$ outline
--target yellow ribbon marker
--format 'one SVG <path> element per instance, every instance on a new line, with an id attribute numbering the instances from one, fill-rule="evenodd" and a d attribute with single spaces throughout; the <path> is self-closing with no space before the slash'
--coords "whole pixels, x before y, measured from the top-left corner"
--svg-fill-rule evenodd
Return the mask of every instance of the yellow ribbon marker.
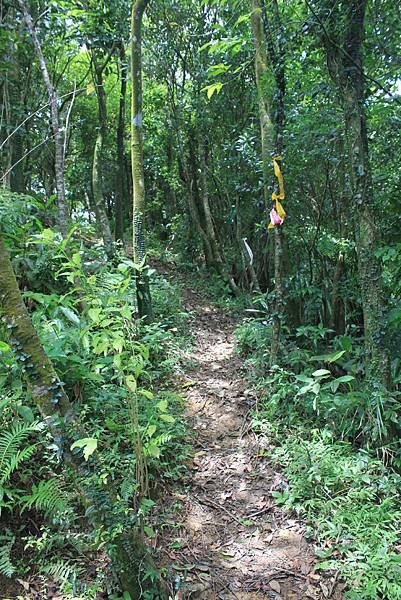
<path id="1" fill-rule="evenodd" d="M 276 224 L 282 224 L 286 216 L 286 213 L 280 201 L 285 198 L 284 186 L 284 182 L 280 167 L 278 161 L 281 160 L 281 156 L 275 156 L 273 160 L 274 173 L 278 180 L 279 192 L 278 194 L 275 192 L 272 193 L 272 199 L 275 203 L 275 210 L 273 209 L 276 215 L 270 215 L 272 220 L 268 225 L 268 229 L 274 228 Z M 274 220 L 277 222 L 275 223 L 271 222 Z M 279 220 L 277 217 L 278 214 Z"/>

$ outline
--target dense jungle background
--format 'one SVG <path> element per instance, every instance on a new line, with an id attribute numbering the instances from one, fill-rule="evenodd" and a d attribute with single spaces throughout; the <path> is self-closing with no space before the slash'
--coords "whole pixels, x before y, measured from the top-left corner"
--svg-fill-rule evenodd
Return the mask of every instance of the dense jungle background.
<path id="1" fill-rule="evenodd" d="M 0 597 L 4 600 L 96 600 L 318 598 L 401 599 L 401 397 L 401 217 L 400 213 L 401 81 L 401 13 L 397 1 L 383 0 L 0 0 Z"/>

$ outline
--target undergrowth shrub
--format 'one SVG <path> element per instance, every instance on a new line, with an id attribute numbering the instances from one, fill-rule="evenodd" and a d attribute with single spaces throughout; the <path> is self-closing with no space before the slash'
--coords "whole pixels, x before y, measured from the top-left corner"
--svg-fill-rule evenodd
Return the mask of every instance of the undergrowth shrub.
<path id="1" fill-rule="evenodd" d="M 287 432 L 286 438 L 280 440 L 280 446 L 274 450 L 273 454 L 278 463 L 283 467 L 289 483 L 288 489 L 281 492 L 273 492 L 279 503 L 296 512 L 314 524 L 316 536 L 321 544 L 319 555 L 321 559 L 318 568 L 322 569 L 339 570 L 342 578 L 347 584 L 346 597 L 355 600 L 384 598 L 394 600 L 401 597 L 401 556 L 400 552 L 401 530 L 401 504 L 399 495 L 401 477 L 385 468 L 382 462 L 373 458 L 363 450 L 356 452 L 349 443 L 334 440 L 331 432 L 323 430 L 309 437 L 306 431 L 294 435 Z"/>
<path id="2" fill-rule="evenodd" d="M 4 394 L 0 399 L 0 409 L 4 414 L 4 432 L 0 436 L 0 502 L 7 525 L 0 554 L 0 571 L 6 575 L 24 575 L 28 565 L 20 556 L 22 539 L 29 564 L 35 566 L 36 575 L 56 580 L 66 594 L 82 598 L 96 598 L 97 582 L 104 581 L 105 573 L 99 572 L 91 588 L 86 579 L 87 563 L 101 548 L 112 549 L 115 537 L 128 527 L 137 527 L 141 518 L 145 527 L 154 501 L 142 493 L 137 476 L 138 442 L 145 461 L 150 494 L 155 494 L 162 481 L 181 479 L 188 448 L 182 398 L 162 387 L 178 366 L 180 345 L 185 332 L 186 313 L 182 308 L 178 288 L 156 273 L 152 275 L 153 302 L 156 319 L 152 325 L 141 323 L 135 314 L 137 310 L 132 263 L 118 250 L 112 262 L 106 260 L 102 249 L 92 248 L 73 231 L 66 241 L 49 229 L 38 226 L 25 237 L 23 249 L 33 262 L 29 271 L 37 274 L 37 285 L 31 285 L 26 278 L 24 298 L 44 347 L 66 389 L 84 429 L 90 437 L 80 439 L 78 431 L 69 431 L 72 453 L 84 453 L 88 468 L 84 485 L 101 515 L 105 527 L 100 531 L 82 531 L 82 508 L 74 494 L 74 475 L 64 463 L 60 475 L 59 448 L 40 422 L 20 365 L 5 340 L 0 343 L 0 388 Z M 26 511 L 33 515 L 38 531 L 32 531 L 23 518 L 11 521 L 7 512 L 11 506 L 20 516 Z M 112 506 L 106 502 L 105 486 L 112 486 L 116 493 Z M 3 469 L 2 441 L 9 448 L 8 464 Z M 40 275 L 43 254 L 47 257 L 46 280 Z M 95 452 L 99 468 L 94 470 L 91 457 Z M 91 507 L 87 507 L 86 518 L 91 521 Z M 20 421 L 23 425 L 22 434 L 15 429 Z M 114 586 L 107 584 L 110 594 Z M 11 445 L 10 436 L 17 440 Z"/>

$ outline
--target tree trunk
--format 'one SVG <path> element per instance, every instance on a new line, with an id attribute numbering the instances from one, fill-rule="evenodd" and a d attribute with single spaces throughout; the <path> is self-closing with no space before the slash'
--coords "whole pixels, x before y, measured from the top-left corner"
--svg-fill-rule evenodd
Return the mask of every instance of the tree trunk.
<path id="1" fill-rule="evenodd" d="M 240 292 L 232 276 L 226 273 L 219 247 L 219 243 L 217 237 L 210 207 L 208 191 L 206 167 L 206 151 L 204 141 L 201 133 L 199 139 L 200 174 L 200 183 L 202 204 L 205 221 L 205 232 L 209 243 L 213 258 L 217 271 L 223 280 L 227 281 L 231 291 L 234 295 L 239 296 Z"/>
<path id="2" fill-rule="evenodd" d="M 53 134 L 55 151 L 54 157 L 58 210 L 59 225 L 64 238 L 67 234 L 67 211 L 65 194 L 64 171 L 64 148 L 63 135 L 60 126 L 60 118 L 58 104 L 58 98 L 54 87 L 50 79 L 46 64 L 41 47 L 27 4 L 24 0 L 19 0 L 20 4 L 28 30 L 32 38 L 39 64 L 42 76 L 47 92 L 49 100 L 51 112 L 51 122 Z"/>
<path id="3" fill-rule="evenodd" d="M 339 335 L 344 333 L 344 325 L 342 315 L 345 313 L 342 309 L 342 300 L 339 293 L 341 280 L 344 270 L 344 256 L 341 251 L 338 256 L 335 273 L 334 273 L 332 289 L 332 298 L 331 307 L 332 311 L 331 320 L 331 327 L 334 331 L 334 335 Z"/>
<path id="4" fill-rule="evenodd" d="M 265 209 L 270 206 L 270 197 L 271 163 L 274 145 L 274 128 L 272 118 L 272 93 L 269 89 L 269 64 L 266 38 L 263 25 L 263 12 L 262 8 L 264 0 L 251 0 L 251 22 L 255 51 L 255 70 L 258 98 L 259 115 L 261 142 L 261 152 L 264 192 Z"/>
<path id="5" fill-rule="evenodd" d="M 329 21 L 330 36 L 325 29 L 322 37 L 326 51 L 328 68 L 331 78 L 339 89 L 344 113 L 345 125 L 349 147 L 350 166 L 353 191 L 353 199 L 357 215 L 356 245 L 358 260 L 359 285 L 361 290 L 364 324 L 364 332 L 366 352 L 366 373 L 369 379 L 381 381 L 386 388 L 391 385 L 389 350 L 387 344 L 385 300 L 383 290 L 380 263 L 376 255 L 378 244 L 378 233 L 376 225 L 368 142 L 365 108 L 364 80 L 362 54 L 362 44 L 365 31 L 365 15 L 367 0 L 349 0 L 346 11 L 346 24 L 342 46 L 334 42 L 335 38 L 336 23 Z M 333 5 L 332 20 L 335 14 Z"/>
<path id="6" fill-rule="evenodd" d="M 95 83 L 96 94 L 98 103 L 98 118 L 99 126 L 94 148 L 92 167 L 92 190 L 96 216 L 99 220 L 99 226 L 106 252 L 110 257 L 112 253 L 112 238 L 109 221 L 106 211 L 106 206 L 102 188 L 101 165 L 103 144 L 106 134 L 107 112 L 107 102 L 103 82 L 103 72 L 108 60 L 102 65 L 98 64 L 95 51 L 92 51 L 93 78 Z"/>
<path id="7" fill-rule="evenodd" d="M 251 283 L 251 287 L 250 292 L 256 292 L 260 293 L 261 291 L 260 287 L 255 270 L 251 259 L 245 251 L 243 237 L 242 226 L 242 222 L 240 208 L 240 201 L 239 194 L 236 194 L 236 202 L 235 206 L 236 212 L 236 237 L 238 245 L 239 246 L 243 264 L 245 269 L 247 269 Z"/>
<path id="8" fill-rule="evenodd" d="M 264 197 L 266 210 L 271 203 L 269 196 L 269 191 L 272 179 L 271 172 L 271 165 L 273 156 L 281 154 L 283 133 L 285 84 L 284 49 L 282 43 L 284 36 L 278 8 L 277 0 L 272 0 L 271 6 L 274 34 L 274 38 L 263 0 L 251 0 L 252 13 L 251 20 L 255 50 L 255 68 L 259 102 L 259 113 L 262 148 L 262 165 L 264 181 Z M 272 335 L 270 361 L 272 365 L 278 363 L 280 344 L 281 326 L 284 308 L 283 273 L 283 255 L 284 235 L 281 226 L 275 225 L 274 230 L 274 301 Z M 269 76 L 274 83 L 273 89 L 269 90 L 268 85 Z M 275 99 L 274 114 L 273 120 L 273 95 Z"/>
<path id="9" fill-rule="evenodd" d="M 136 278 L 137 301 L 139 315 L 144 318 L 146 322 L 151 322 L 153 318 L 149 281 L 144 263 L 146 258 L 145 245 L 145 227 L 144 223 L 145 203 L 144 169 L 143 160 L 143 124 L 142 101 L 142 75 L 141 52 L 141 40 L 142 16 L 150 0 L 137 0 L 133 3 L 131 17 L 131 153 L 133 194 L 133 258 L 135 263 L 141 266 Z"/>
<path id="10" fill-rule="evenodd" d="M 0 237 L 0 306 L 6 328 L 9 333 L 10 343 L 18 360 L 21 356 L 22 369 L 31 385 L 32 396 L 46 420 L 58 413 L 65 416 L 70 411 L 71 407 L 52 365 L 45 353 L 31 321 L 19 290 L 16 278 L 7 252 L 3 242 Z"/>
<path id="11" fill-rule="evenodd" d="M 115 240 L 123 241 L 124 227 L 124 215 L 126 203 L 126 197 L 125 197 L 126 183 L 124 145 L 125 121 L 125 104 L 127 84 L 127 68 L 124 44 L 121 42 L 120 51 L 120 74 L 121 80 L 120 87 L 119 110 L 116 141 L 117 149 L 117 163 L 118 167 L 117 171 L 116 190 L 115 219 Z"/>

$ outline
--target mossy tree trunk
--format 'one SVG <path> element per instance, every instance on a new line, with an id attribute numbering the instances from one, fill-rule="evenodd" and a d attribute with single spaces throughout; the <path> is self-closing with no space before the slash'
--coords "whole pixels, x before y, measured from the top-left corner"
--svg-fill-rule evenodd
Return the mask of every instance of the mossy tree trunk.
<path id="1" fill-rule="evenodd" d="M 264 198 L 266 211 L 271 204 L 271 193 L 273 177 L 272 160 L 275 155 L 280 155 L 282 151 L 284 116 L 285 75 L 284 52 L 283 42 L 284 35 L 278 7 L 277 0 L 270 2 L 271 18 L 267 14 L 264 0 L 251 0 L 251 22 L 255 51 L 255 69 L 259 106 L 259 116 L 261 136 L 261 153 L 264 188 Z M 271 365 L 277 363 L 279 358 L 281 327 L 285 303 L 283 285 L 284 263 L 284 234 L 281 226 L 276 226 L 273 231 L 274 239 L 274 301 L 272 335 L 270 358 Z M 264 258 L 267 265 L 267 251 Z M 273 188 L 277 185 L 274 181 Z"/>
<path id="2" fill-rule="evenodd" d="M 143 15 L 150 0 L 137 0 L 132 4 L 131 21 L 131 152 L 133 199 L 133 258 L 135 263 L 141 266 L 136 278 L 137 301 L 139 315 L 148 323 L 152 321 L 153 315 L 149 281 L 146 268 L 144 264 L 146 258 L 145 239 L 145 193 L 143 151 L 143 117 L 141 41 Z"/>
<path id="3" fill-rule="evenodd" d="M 61 385 L 51 362 L 44 351 L 37 334 L 33 326 L 20 292 L 16 278 L 3 241 L 0 237 L 0 308 L 3 324 L 8 334 L 10 344 L 30 385 L 32 396 L 45 420 L 54 427 L 57 421 L 58 415 L 65 416 L 71 413 L 71 405 Z"/>
<path id="4" fill-rule="evenodd" d="M 58 209 L 58 217 L 60 229 L 65 238 L 67 234 L 67 217 L 68 219 L 65 193 L 64 170 L 64 138 L 60 124 L 60 118 L 57 94 L 49 75 L 39 39 L 37 35 L 27 3 L 23 0 L 18 0 L 23 12 L 25 22 L 30 33 L 38 60 L 41 73 L 47 91 L 51 113 L 51 121 L 54 143 L 54 161 L 56 185 Z"/>
<path id="5" fill-rule="evenodd" d="M 356 218 L 356 242 L 359 283 L 362 299 L 366 356 L 366 373 L 369 379 L 383 382 L 384 387 L 390 387 L 391 382 L 389 350 L 387 345 L 386 306 L 383 290 L 380 262 L 376 255 L 378 244 L 378 234 L 372 183 L 365 106 L 365 85 L 363 68 L 362 47 L 365 30 L 365 17 L 367 0 L 349 0 L 345 12 L 337 13 L 338 8 L 334 0 L 329 0 L 329 17 L 323 21 L 319 14 L 313 11 L 317 19 L 326 53 L 329 73 L 339 92 L 343 110 L 349 159 L 353 201 Z M 308 6 L 312 7 L 309 1 Z"/>

